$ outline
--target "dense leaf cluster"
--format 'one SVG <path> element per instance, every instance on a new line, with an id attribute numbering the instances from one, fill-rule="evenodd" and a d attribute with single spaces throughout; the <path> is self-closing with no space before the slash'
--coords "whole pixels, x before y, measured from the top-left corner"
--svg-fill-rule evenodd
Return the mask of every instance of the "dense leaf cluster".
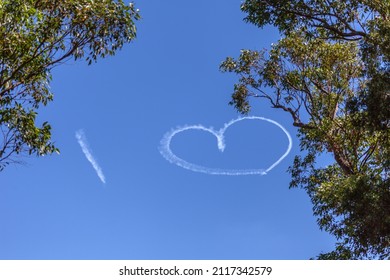
<path id="1" fill-rule="evenodd" d="M 281 109 L 291 115 L 294 126 L 298 127 L 302 156 L 297 156 L 289 170 L 292 175 L 291 187 L 300 187 L 306 190 L 312 201 L 314 211 L 320 227 L 334 235 L 339 241 L 334 252 L 319 255 L 319 259 L 331 259 L 390 258 L 390 82 L 390 1 L 374 0 L 350 1 L 316 0 L 247 0 L 242 5 L 242 10 L 247 13 L 246 21 L 261 27 L 270 23 L 278 28 L 282 37 L 269 52 L 248 50 L 242 50 L 238 59 L 228 58 L 220 65 L 223 71 L 236 73 L 240 79 L 234 87 L 231 104 L 244 114 L 250 110 L 251 97 L 267 99 L 273 108 Z M 317 163 L 319 156 L 331 153 L 335 163 L 323 167 Z"/>
<path id="2" fill-rule="evenodd" d="M 139 19 L 139 13 L 132 4 L 126 6 L 122 0 L 117 1 L 111 0 L 66 0 L 62 1 L 52 0 L 0 0 L 0 131 L 0 171 L 7 164 L 16 160 L 15 155 L 30 154 L 43 155 L 58 151 L 51 141 L 50 125 L 46 122 L 39 128 L 36 123 L 37 109 L 54 98 L 49 86 L 52 68 L 71 58 L 78 60 L 84 58 L 90 64 L 98 59 L 107 55 L 112 55 L 125 44 L 135 38 L 136 32 L 134 21 Z"/>

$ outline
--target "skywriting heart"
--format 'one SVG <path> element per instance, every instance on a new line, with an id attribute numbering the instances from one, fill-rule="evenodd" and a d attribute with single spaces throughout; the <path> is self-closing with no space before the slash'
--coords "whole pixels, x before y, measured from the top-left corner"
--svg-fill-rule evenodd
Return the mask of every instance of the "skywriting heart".
<path id="1" fill-rule="evenodd" d="M 207 128 L 202 125 L 189 125 L 176 128 L 165 134 L 160 143 L 159 150 L 163 157 L 170 162 L 175 164 L 183 168 L 191 170 L 191 171 L 204 173 L 212 175 L 265 175 L 280 163 L 289 153 L 292 147 L 292 138 L 286 129 L 276 121 L 262 117 L 254 116 L 245 116 L 247 117 L 242 117 L 232 120 L 224 125 L 224 127 L 219 130 L 215 130 L 212 128 Z M 211 168 L 191 163 L 184 160 L 173 153 L 170 147 L 171 142 L 174 136 L 182 132 L 189 130 L 199 130 L 208 132 L 214 135 L 217 139 L 218 148 L 222 153 L 226 147 L 224 135 L 225 131 L 232 125 L 243 120 L 256 120 L 265 121 L 273 124 L 280 128 L 284 132 L 288 139 L 289 143 L 286 151 L 280 158 L 267 168 L 261 169 L 227 169 Z"/>

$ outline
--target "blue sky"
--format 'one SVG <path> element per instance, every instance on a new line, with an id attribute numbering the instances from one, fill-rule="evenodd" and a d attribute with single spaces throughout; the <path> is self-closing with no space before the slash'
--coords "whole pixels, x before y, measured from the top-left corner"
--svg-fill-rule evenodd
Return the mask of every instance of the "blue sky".
<path id="1" fill-rule="evenodd" d="M 278 33 L 272 28 L 259 29 L 245 23 L 239 7 L 241 1 L 221 1 L 138 0 L 135 5 L 141 10 L 142 20 L 138 22 L 138 39 L 115 55 L 90 66 L 85 63 L 70 61 L 54 70 L 51 87 L 55 95 L 54 102 L 39 110 L 39 121 L 50 121 L 53 128 L 53 138 L 62 154 L 38 158 L 24 158 L 25 165 L 12 165 L 0 173 L 0 259 L 308 259 L 333 248 L 334 239 L 318 229 L 307 195 L 301 189 L 288 190 L 290 175 L 286 172 L 299 148 L 289 116 L 281 111 L 270 109 L 267 103 L 254 100 L 251 114 L 275 120 L 288 130 L 294 141 L 291 152 L 283 161 L 265 176 L 214 176 L 187 170 L 165 160 L 159 152 L 160 141 L 165 133 L 178 126 L 199 124 L 217 129 L 238 116 L 234 108 L 228 105 L 236 76 L 219 72 L 219 65 L 226 56 L 237 56 L 243 48 L 258 49 L 267 48 L 278 39 Z M 271 164 L 283 154 L 289 144 L 285 134 L 273 124 L 256 120 L 246 120 L 231 126 L 225 133 L 226 149 L 223 154 L 218 150 L 216 138 L 211 134 L 195 130 L 183 132 L 172 140 L 171 147 L 173 152 L 187 161 L 213 168 L 262 168 Z M 81 150 L 74 133 L 82 128 L 93 154 L 103 171 L 107 183 L 103 184 Z"/>

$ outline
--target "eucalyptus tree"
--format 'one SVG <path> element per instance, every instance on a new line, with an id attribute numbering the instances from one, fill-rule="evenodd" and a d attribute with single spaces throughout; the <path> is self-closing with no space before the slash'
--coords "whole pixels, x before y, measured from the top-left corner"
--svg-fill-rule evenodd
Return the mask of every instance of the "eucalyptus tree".
<path id="1" fill-rule="evenodd" d="M 131 2 L 128 6 L 121 0 L 60 0 L 0 0 L 0 127 L 1 131 L 0 148 L 0 171 L 9 163 L 18 161 L 20 155 L 44 155 L 59 151 L 51 141 L 51 128 L 49 123 L 37 124 L 36 119 L 38 108 L 53 100 L 53 94 L 48 86 L 52 78 L 51 69 L 70 59 L 77 60 L 85 59 L 88 65 L 108 55 L 114 55 L 124 44 L 133 40 L 136 35 L 135 21 L 140 18 L 139 12 Z"/>
<path id="2" fill-rule="evenodd" d="M 271 46 L 270 51 L 258 50 L 242 50 L 238 58 L 228 57 L 221 65 L 221 71 L 236 73 L 239 78 L 235 85 L 230 104 L 242 113 L 248 113 L 255 99 L 264 100 L 273 107 L 290 114 L 293 126 L 297 127 L 302 154 L 295 157 L 293 165 L 288 169 L 292 176 L 290 187 L 299 187 L 305 189 L 313 204 L 313 211 L 321 228 L 334 235 L 338 241 L 333 252 L 319 254 L 319 259 L 339 259 L 390 258 L 390 182 L 389 178 L 390 158 L 390 76 L 389 68 L 390 52 L 390 0 L 350 0 L 346 1 L 324 0 L 245 0 L 240 8 L 247 14 L 245 20 L 261 28 L 266 25 L 273 25 L 280 31 L 281 39 Z M 320 155 L 331 155 L 334 162 L 324 167 L 317 163 Z"/>

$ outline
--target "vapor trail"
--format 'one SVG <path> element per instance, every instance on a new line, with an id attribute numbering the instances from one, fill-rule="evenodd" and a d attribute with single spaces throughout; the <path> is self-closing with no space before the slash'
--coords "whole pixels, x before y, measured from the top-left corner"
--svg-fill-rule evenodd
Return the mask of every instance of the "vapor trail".
<path id="1" fill-rule="evenodd" d="M 234 176 L 243 175 L 265 175 L 280 163 L 289 153 L 292 147 L 292 138 L 286 129 L 276 121 L 262 117 L 252 116 L 245 117 L 241 117 L 224 124 L 223 128 L 217 131 L 212 128 L 207 128 L 202 125 L 188 125 L 174 129 L 164 135 L 160 143 L 159 150 L 163 157 L 170 162 L 175 164 L 181 167 L 192 171 L 204 173 L 212 175 L 230 175 Z M 275 162 L 267 168 L 251 169 L 227 169 L 211 168 L 191 163 L 175 155 L 172 151 L 170 147 L 171 142 L 174 136 L 187 130 L 200 130 L 208 132 L 214 135 L 217 139 L 217 144 L 218 148 L 222 153 L 226 147 L 224 135 L 225 131 L 232 125 L 242 120 L 257 120 L 266 121 L 275 125 L 283 131 L 287 137 L 289 142 L 287 149 L 283 155 Z"/>
<path id="2" fill-rule="evenodd" d="M 105 177 L 101 168 L 94 157 L 93 157 L 92 153 L 89 148 L 88 144 L 87 139 L 83 130 L 81 129 L 77 131 L 76 130 L 75 136 L 85 156 L 90 163 L 91 163 L 99 178 L 105 185 L 106 182 Z"/>

